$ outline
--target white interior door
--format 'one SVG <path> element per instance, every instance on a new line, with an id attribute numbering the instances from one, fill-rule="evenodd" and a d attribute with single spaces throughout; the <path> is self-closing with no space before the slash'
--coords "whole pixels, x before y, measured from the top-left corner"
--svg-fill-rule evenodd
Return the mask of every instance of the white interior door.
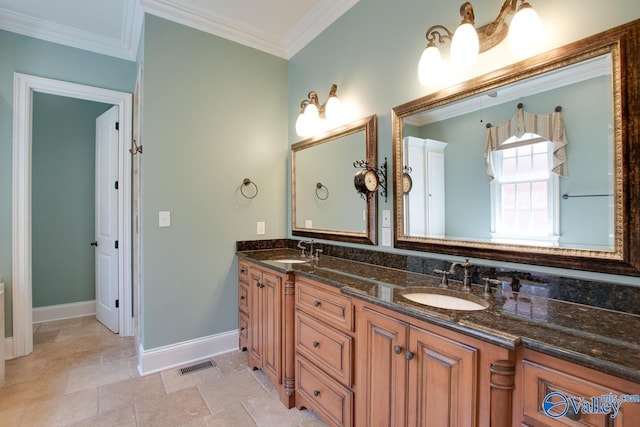
<path id="1" fill-rule="evenodd" d="M 118 166 L 118 106 L 114 106 L 96 119 L 95 204 L 95 225 L 96 241 L 92 244 L 97 245 L 95 254 L 96 316 L 97 320 L 117 334 L 119 330 L 119 315 L 118 274 L 119 270 L 118 261 Z"/>

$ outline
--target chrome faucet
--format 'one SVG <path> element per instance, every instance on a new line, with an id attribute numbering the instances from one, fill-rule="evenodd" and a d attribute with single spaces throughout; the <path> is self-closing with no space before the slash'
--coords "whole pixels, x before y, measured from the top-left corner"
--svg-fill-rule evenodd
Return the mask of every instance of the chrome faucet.
<path id="1" fill-rule="evenodd" d="M 470 269 L 472 266 L 468 258 L 465 258 L 465 262 L 456 262 L 452 263 L 449 270 L 449 274 L 453 274 L 458 266 L 464 268 L 463 285 L 460 291 L 465 292 L 471 292 L 471 274 Z"/>

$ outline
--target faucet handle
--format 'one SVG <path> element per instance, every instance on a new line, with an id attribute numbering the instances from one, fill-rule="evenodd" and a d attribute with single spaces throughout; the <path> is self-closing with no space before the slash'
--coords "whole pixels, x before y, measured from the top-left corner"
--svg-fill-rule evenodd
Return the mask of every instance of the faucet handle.
<path id="1" fill-rule="evenodd" d="M 320 253 L 323 253 L 323 250 L 321 249 L 315 249 L 315 259 L 318 260 L 319 260 L 319 257 Z"/>
<path id="2" fill-rule="evenodd" d="M 448 277 L 451 273 L 450 271 L 438 269 L 434 269 L 433 272 L 437 274 L 442 274 L 441 284 L 438 286 L 441 288 L 448 288 Z"/>
<path id="3" fill-rule="evenodd" d="M 485 280 L 483 296 L 490 296 L 491 294 L 490 289 L 492 284 L 493 285 L 498 285 L 502 283 L 503 282 L 497 279 L 493 279 L 488 277 L 483 278 L 484 282 Z"/>
<path id="4" fill-rule="evenodd" d="M 305 241 L 299 241 L 299 243 L 297 245 L 298 248 L 302 250 L 302 257 L 306 256 L 305 255 L 306 246 L 304 246 Z"/>

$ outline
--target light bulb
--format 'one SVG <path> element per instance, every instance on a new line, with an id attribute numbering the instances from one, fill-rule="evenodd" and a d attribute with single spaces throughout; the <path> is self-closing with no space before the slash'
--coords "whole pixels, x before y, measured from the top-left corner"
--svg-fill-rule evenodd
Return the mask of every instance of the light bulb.
<path id="1" fill-rule="evenodd" d="M 325 108 L 325 116 L 330 125 L 334 125 L 340 121 L 342 111 L 342 106 L 340 100 L 335 96 L 330 96 L 327 101 Z"/>
<path id="2" fill-rule="evenodd" d="M 512 19 L 508 35 L 508 41 L 511 51 L 519 58 L 524 58 L 529 57 L 536 53 L 543 34 L 543 30 L 541 21 L 538 15 L 529 3 L 523 3 L 516 14 Z"/>
<path id="3" fill-rule="evenodd" d="M 422 53 L 418 66 L 418 74 L 419 80 L 422 85 L 427 85 L 432 84 L 442 77 L 442 61 L 441 54 L 435 45 L 429 45 Z"/>
<path id="4" fill-rule="evenodd" d="M 306 117 L 303 111 L 298 116 L 297 120 L 296 121 L 296 132 L 298 136 L 302 136 L 304 137 L 308 136 L 308 129 Z"/>
<path id="5" fill-rule="evenodd" d="M 451 46 L 451 58 L 453 63 L 460 69 L 466 69 L 471 67 L 476 62 L 479 52 L 479 41 L 477 33 L 472 24 L 466 23 L 462 23 L 456 30 L 452 39 Z"/>
<path id="6" fill-rule="evenodd" d="M 321 125 L 320 120 L 318 108 L 313 104 L 311 103 L 306 106 L 304 116 L 305 114 L 305 124 L 307 131 L 307 136 L 313 136 L 318 132 Z"/>

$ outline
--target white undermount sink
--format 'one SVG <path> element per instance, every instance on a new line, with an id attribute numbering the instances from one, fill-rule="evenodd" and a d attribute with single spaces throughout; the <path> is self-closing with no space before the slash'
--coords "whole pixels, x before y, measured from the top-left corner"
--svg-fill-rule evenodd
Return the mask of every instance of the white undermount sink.
<path id="1" fill-rule="evenodd" d="M 293 264 L 302 263 L 306 263 L 310 261 L 311 260 L 310 258 L 294 257 L 291 257 L 287 258 L 276 258 L 269 260 L 271 261 L 281 263 Z"/>
<path id="2" fill-rule="evenodd" d="M 412 292 L 401 295 L 405 298 L 417 303 L 424 305 L 445 309 L 465 311 L 485 310 L 489 305 L 487 302 L 478 297 L 477 301 L 473 301 L 470 299 L 449 295 L 429 292 Z"/>

